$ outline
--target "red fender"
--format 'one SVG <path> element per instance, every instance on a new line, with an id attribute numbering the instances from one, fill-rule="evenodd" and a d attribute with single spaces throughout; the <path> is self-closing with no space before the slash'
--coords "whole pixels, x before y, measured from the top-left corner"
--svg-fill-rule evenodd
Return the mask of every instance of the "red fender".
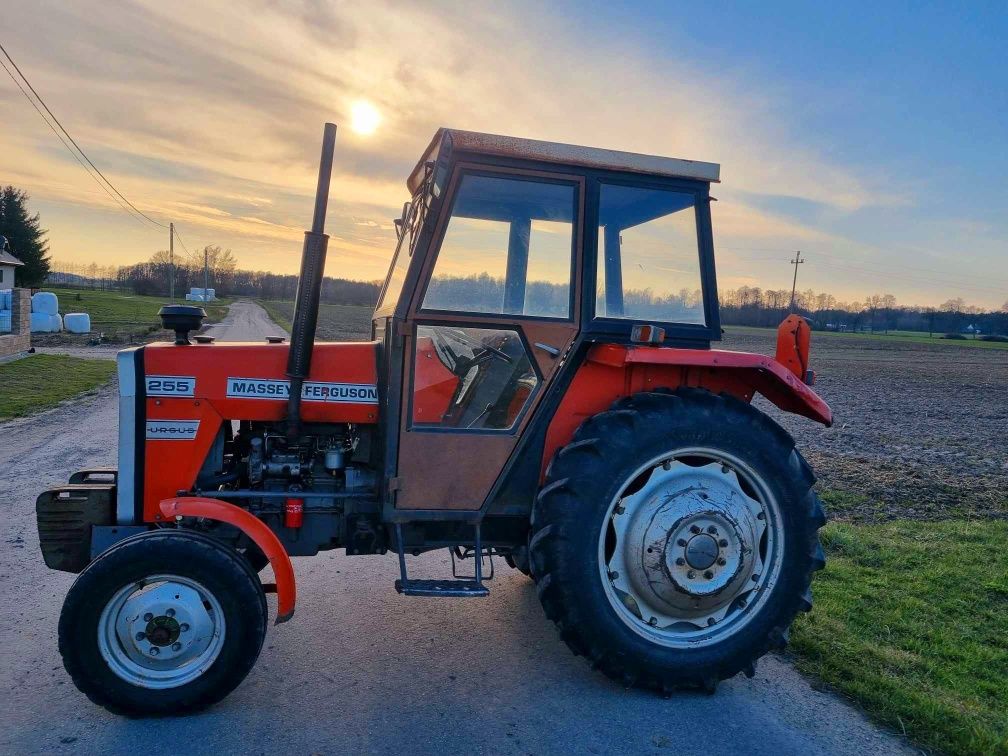
<path id="1" fill-rule="evenodd" d="M 542 463 L 542 475 L 556 451 L 569 442 L 577 428 L 588 417 L 606 410 L 619 398 L 655 388 L 702 387 L 715 393 L 726 392 L 748 403 L 758 391 L 781 409 L 810 418 L 828 426 L 833 423 L 830 407 L 790 369 L 773 358 L 764 355 L 718 350 L 685 349 L 664 347 L 599 344 L 591 348 L 585 361 L 578 369 L 548 428 Z"/>
<path id="2" fill-rule="evenodd" d="M 227 502 L 218 499 L 202 497 L 178 497 L 160 500 L 159 507 L 164 520 L 173 520 L 177 517 L 201 517 L 230 524 L 239 529 L 253 541 L 268 558 L 275 574 L 278 605 L 277 624 L 290 620 L 294 612 L 296 599 L 295 577 L 291 561 L 280 541 L 265 523 L 247 511 Z"/>

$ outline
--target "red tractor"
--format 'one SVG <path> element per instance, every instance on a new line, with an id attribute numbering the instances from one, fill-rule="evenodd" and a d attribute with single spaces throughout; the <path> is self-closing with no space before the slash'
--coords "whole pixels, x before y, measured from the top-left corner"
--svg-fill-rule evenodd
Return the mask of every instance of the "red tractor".
<path id="1" fill-rule="evenodd" d="M 709 191 L 720 170 L 714 164 L 441 129 L 406 182 L 412 195 L 397 223 L 398 243 L 373 316 L 371 342 L 314 343 L 327 239 L 323 232 L 335 133 L 330 123 L 325 132 L 313 227 L 306 235 L 290 343 L 220 343 L 195 335 L 204 314 L 200 307 L 166 306 L 161 315 L 177 341 L 127 349 L 117 356 L 120 393 L 118 469 L 78 471 L 67 485 L 44 492 L 36 503 L 41 547 L 47 566 L 80 574 L 67 595 L 59 623 L 59 649 L 73 682 L 96 703 L 119 713 L 176 713 L 202 708 L 226 696 L 252 668 L 267 632 L 267 591 L 277 592 L 277 623 L 295 612 L 295 578 L 289 557 L 343 548 L 347 555 L 396 553 L 401 571 L 395 590 L 416 597 L 482 597 L 494 555 L 533 578 L 545 610 L 570 648 L 620 683 L 666 691 L 686 685 L 713 690 L 719 680 L 753 671 L 758 657 L 785 644 L 793 617 L 811 606 L 810 579 L 825 563 L 816 533 L 825 520 L 811 471 L 785 430 L 749 403 L 757 392 L 782 409 L 830 425 L 831 410 L 810 388 L 808 325 L 792 316 L 780 328 L 776 358 L 709 348 L 720 336 Z M 409 556 L 442 547 L 473 564 L 464 579 L 421 579 L 407 573 Z M 277 581 L 264 586 L 257 573 L 269 563 Z"/>

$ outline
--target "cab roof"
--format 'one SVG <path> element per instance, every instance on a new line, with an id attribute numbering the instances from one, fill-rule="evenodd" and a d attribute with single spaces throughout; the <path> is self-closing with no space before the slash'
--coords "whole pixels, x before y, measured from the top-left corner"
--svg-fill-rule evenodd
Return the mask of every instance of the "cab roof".
<path id="1" fill-rule="evenodd" d="M 423 180 L 425 164 L 436 159 L 442 149 L 579 166 L 596 169 L 630 172 L 719 183 L 720 164 L 621 151 L 444 128 L 440 128 L 407 180 L 408 190 L 414 195 Z"/>

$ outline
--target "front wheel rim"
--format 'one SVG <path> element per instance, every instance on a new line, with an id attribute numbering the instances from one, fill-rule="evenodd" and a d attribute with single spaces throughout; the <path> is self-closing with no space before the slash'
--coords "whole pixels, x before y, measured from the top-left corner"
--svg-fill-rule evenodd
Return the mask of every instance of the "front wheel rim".
<path id="1" fill-rule="evenodd" d="M 99 618 L 97 631 L 99 651 L 112 672 L 129 684 L 148 689 L 171 689 L 190 683 L 205 673 L 219 656 L 225 637 L 225 621 L 222 607 L 216 597 L 201 584 L 191 579 L 175 575 L 155 575 L 131 583 L 118 590 L 106 604 Z"/>
<path id="2" fill-rule="evenodd" d="M 745 627 L 764 605 L 779 577 L 783 560 L 784 534 L 780 507 L 765 480 L 740 458 L 718 449 L 698 447 L 671 451 L 649 461 L 628 476 L 608 508 L 598 539 L 599 570 L 607 598 L 621 620 L 646 640 L 669 648 L 694 648 L 717 644 Z"/>

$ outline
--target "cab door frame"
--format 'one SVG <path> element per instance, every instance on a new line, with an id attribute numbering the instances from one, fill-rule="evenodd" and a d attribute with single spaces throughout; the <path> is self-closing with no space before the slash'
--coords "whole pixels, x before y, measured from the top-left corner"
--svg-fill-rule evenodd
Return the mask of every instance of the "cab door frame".
<path id="1" fill-rule="evenodd" d="M 532 169 L 475 160 L 455 162 L 430 233 L 419 238 L 414 258 L 401 299 L 409 301 L 401 320 L 393 316 L 386 323 L 397 348 L 386 352 L 398 365 L 389 365 L 389 373 L 398 373 L 399 380 L 388 382 L 388 399 L 394 391 L 398 406 L 394 425 L 390 417 L 384 426 L 398 437 L 385 448 L 395 447 L 395 473 L 390 479 L 385 511 L 387 521 L 426 519 L 478 519 L 489 497 L 539 407 L 566 354 L 578 336 L 582 320 L 582 303 L 586 182 L 583 173 Z M 570 305 L 567 318 L 491 313 L 421 310 L 421 304 L 437 260 L 461 181 L 468 174 L 544 181 L 570 186 L 575 190 L 570 286 Z M 518 332 L 540 380 L 533 395 L 513 427 L 504 431 L 413 426 L 411 408 L 416 331 L 419 325 L 449 325 L 460 327 L 512 329 Z M 480 492 L 462 508 L 434 508 L 416 505 L 418 488 L 412 490 L 412 507 L 398 506 L 405 486 L 429 486 L 433 500 L 447 496 L 445 476 L 420 475 L 430 470 L 425 461 L 450 457 L 462 465 L 454 480 L 465 482 L 476 463 L 485 468 L 475 475 Z M 416 448 L 422 437 L 423 454 Z M 386 470 L 393 466 L 386 460 Z"/>

